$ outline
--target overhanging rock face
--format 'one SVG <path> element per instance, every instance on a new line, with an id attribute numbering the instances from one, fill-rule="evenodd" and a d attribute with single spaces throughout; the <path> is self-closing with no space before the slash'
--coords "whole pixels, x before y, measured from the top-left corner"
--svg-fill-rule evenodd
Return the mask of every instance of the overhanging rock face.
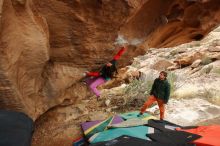
<path id="1" fill-rule="evenodd" d="M 7 94 L 1 98 L 3 105 L 9 99 L 15 101 L 18 106 L 17 110 L 23 111 L 35 119 L 49 109 L 64 102 L 74 103 L 78 99 L 83 98 L 87 96 L 87 89 L 82 85 L 78 83 L 82 76 L 81 74 L 86 70 L 96 69 L 111 58 L 115 51 L 113 45 L 117 38 L 123 38 L 130 44 L 128 50 L 121 60 L 119 66 L 124 66 L 129 64 L 133 57 L 144 54 L 148 47 L 161 47 L 172 46 L 194 40 L 200 40 L 214 27 L 218 25 L 220 20 L 220 13 L 219 9 L 220 5 L 218 0 L 199 0 L 195 1 L 183 0 L 114 0 L 4 0 L 0 2 L 0 23 L 1 35 L 0 60 L 1 82 L 7 80 L 10 84 L 7 90 L 13 91 L 13 96 L 7 97 Z M 5 85 L 0 83 L 1 92 L 6 92 Z M 15 105 L 12 109 L 16 109 Z"/>

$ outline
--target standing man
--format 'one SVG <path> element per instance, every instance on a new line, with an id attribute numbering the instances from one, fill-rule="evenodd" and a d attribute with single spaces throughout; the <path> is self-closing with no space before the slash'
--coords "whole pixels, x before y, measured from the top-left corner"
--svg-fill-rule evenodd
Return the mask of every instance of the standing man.
<path id="1" fill-rule="evenodd" d="M 161 71 L 158 78 L 155 79 L 153 84 L 152 87 L 149 98 L 148 99 L 144 104 L 140 111 L 140 115 L 142 115 L 148 107 L 152 105 L 156 100 L 158 105 L 159 106 L 160 114 L 160 120 L 163 120 L 164 118 L 165 106 L 168 102 L 170 94 L 170 85 L 168 81 L 167 80 L 167 72 L 163 71 Z"/>

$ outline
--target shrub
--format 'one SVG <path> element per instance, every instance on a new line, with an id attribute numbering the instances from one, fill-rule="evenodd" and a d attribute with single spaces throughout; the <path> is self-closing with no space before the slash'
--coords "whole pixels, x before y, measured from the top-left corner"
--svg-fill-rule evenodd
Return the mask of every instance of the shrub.
<path id="1" fill-rule="evenodd" d="M 128 110 L 139 110 L 140 108 L 146 100 L 147 95 L 148 96 L 152 86 L 153 82 L 152 78 L 149 78 L 149 80 L 138 80 L 136 79 L 132 80 L 130 84 L 126 86 L 123 90 L 124 94 L 120 98 L 116 99 L 118 100 L 117 104 L 118 108 L 114 110 L 119 111 L 121 111 L 120 112 Z M 120 104 L 119 102 L 122 98 L 123 100 L 123 102 L 120 101 Z"/>
<path id="2" fill-rule="evenodd" d="M 193 45 L 196 47 L 197 47 L 201 46 L 200 42 L 198 42 Z"/>
<path id="3" fill-rule="evenodd" d="M 130 65 L 135 68 L 140 68 L 140 63 L 138 61 L 135 61 Z"/>
<path id="4" fill-rule="evenodd" d="M 132 81 L 128 86 L 126 86 L 124 90 L 125 94 L 128 94 L 132 96 L 136 95 L 138 90 L 142 89 L 141 88 L 142 81 L 135 79 L 133 80 Z"/>
<path id="5" fill-rule="evenodd" d="M 180 53 L 179 52 L 176 48 L 175 50 L 171 51 L 170 54 L 170 55 L 174 56 Z"/>
<path id="6" fill-rule="evenodd" d="M 213 65 L 208 65 L 204 67 L 203 68 L 201 71 L 202 74 L 209 74 L 213 68 Z"/>
<path id="7" fill-rule="evenodd" d="M 202 57 L 201 63 L 202 65 L 206 65 L 211 63 L 212 61 L 210 57 L 206 56 L 203 58 Z"/>
<path id="8" fill-rule="evenodd" d="M 203 98 L 204 98 L 210 102 L 215 104 L 220 105 L 219 95 L 220 97 L 219 92 L 219 90 L 214 88 L 209 88 L 205 86 L 203 86 L 203 89 L 199 91 L 198 95 Z"/>
<path id="9" fill-rule="evenodd" d="M 219 74 L 220 76 L 220 68 L 214 68 L 213 71 L 213 73 Z"/>
<path id="10" fill-rule="evenodd" d="M 178 87 L 176 81 L 177 83 L 177 75 L 175 73 L 171 72 L 170 73 L 169 71 L 168 76 L 167 78 L 169 82 L 171 87 L 170 88 L 170 95 L 172 96 L 175 91 L 176 91 Z"/>

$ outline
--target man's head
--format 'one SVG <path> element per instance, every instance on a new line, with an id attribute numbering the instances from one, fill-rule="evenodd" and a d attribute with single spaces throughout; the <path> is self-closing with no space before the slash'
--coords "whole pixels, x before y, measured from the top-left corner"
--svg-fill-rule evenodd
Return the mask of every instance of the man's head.
<path id="1" fill-rule="evenodd" d="M 107 62 L 106 65 L 107 67 L 111 67 L 112 65 L 112 63 L 111 62 Z"/>
<path id="2" fill-rule="evenodd" d="M 161 71 L 159 75 L 159 77 L 161 80 L 165 80 L 167 76 L 167 72 L 163 71 Z"/>

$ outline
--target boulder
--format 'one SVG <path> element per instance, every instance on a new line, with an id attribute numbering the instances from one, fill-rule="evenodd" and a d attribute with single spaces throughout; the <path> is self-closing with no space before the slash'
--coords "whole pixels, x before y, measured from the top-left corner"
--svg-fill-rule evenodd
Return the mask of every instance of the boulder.
<path id="1" fill-rule="evenodd" d="M 202 60 L 201 59 L 197 59 L 199 60 L 196 60 L 192 63 L 191 68 L 193 69 L 199 66 L 200 65 Z"/>
<path id="2" fill-rule="evenodd" d="M 193 62 L 199 59 L 203 59 L 202 58 L 204 55 L 204 53 L 196 52 L 196 53 L 191 54 L 193 55 L 188 54 L 190 55 L 180 57 L 175 60 L 174 63 L 176 63 L 182 67 L 190 66 Z"/>
<path id="3" fill-rule="evenodd" d="M 171 62 L 171 61 L 163 59 L 164 60 L 160 60 L 155 63 L 151 68 L 159 71 L 166 70 L 167 70 L 168 67 L 170 67 L 174 65 L 175 64 Z"/>
<path id="4" fill-rule="evenodd" d="M 213 52 L 220 52 L 220 46 L 210 46 L 208 49 L 208 51 Z"/>

